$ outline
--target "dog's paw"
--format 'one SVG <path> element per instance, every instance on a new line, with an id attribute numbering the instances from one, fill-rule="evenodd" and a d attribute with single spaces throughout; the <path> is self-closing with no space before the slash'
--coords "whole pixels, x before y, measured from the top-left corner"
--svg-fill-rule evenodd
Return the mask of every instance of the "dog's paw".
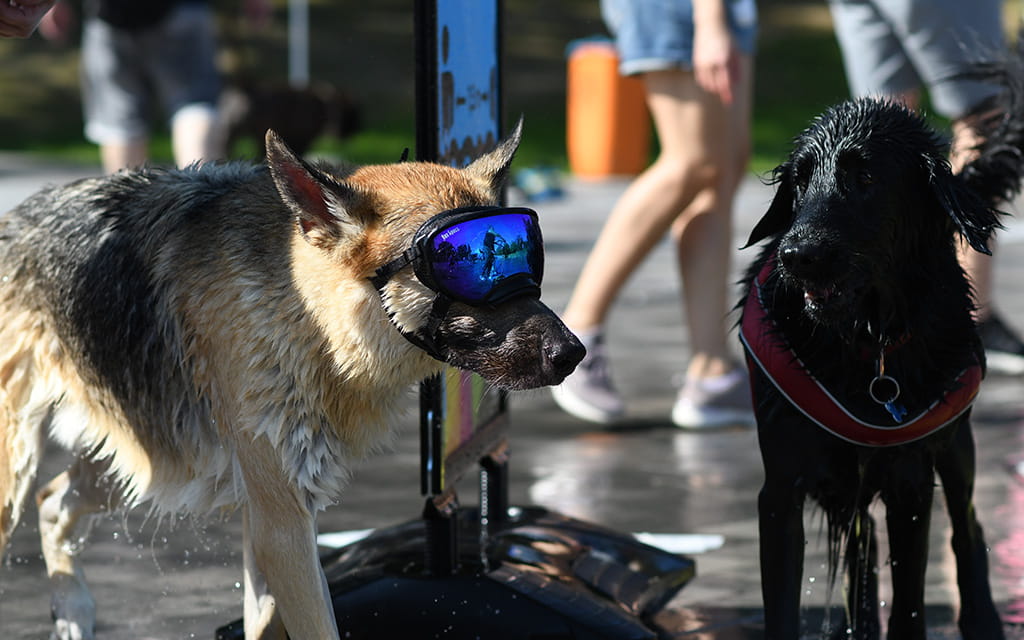
<path id="1" fill-rule="evenodd" d="M 54 595 L 51 605 L 51 610 L 54 626 L 50 636 L 50 640 L 94 640 L 95 612 L 95 602 L 87 590 L 77 591 L 73 596 L 69 594 Z"/>

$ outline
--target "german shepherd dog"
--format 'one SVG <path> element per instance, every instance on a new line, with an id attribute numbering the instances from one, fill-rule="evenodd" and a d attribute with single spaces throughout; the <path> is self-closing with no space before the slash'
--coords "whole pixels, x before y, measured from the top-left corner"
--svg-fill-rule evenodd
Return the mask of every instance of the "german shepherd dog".
<path id="1" fill-rule="evenodd" d="M 345 170 L 304 162 L 268 131 L 266 166 L 221 163 L 178 171 L 149 168 L 42 190 L 0 220 L 0 552 L 8 541 L 34 479 L 47 435 L 77 455 L 71 467 L 37 492 L 42 546 L 53 590 L 55 638 L 92 638 L 96 610 L 71 547 L 76 523 L 91 513 L 150 502 L 156 512 L 206 513 L 225 506 L 241 506 L 244 532 L 246 638 L 338 639 L 339 635 L 315 545 L 315 514 L 339 496 L 353 460 L 381 446 L 409 385 L 438 371 L 443 362 L 478 373 L 497 387 L 523 389 L 559 383 L 583 357 L 583 346 L 539 299 L 539 274 L 501 302 L 474 305 L 458 299 L 439 306 L 439 286 L 424 284 L 420 269 L 395 266 L 396 256 L 409 256 L 419 228 L 444 210 L 485 210 L 495 203 L 521 136 L 519 127 L 494 150 L 463 169 L 415 161 Z"/>
<path id="2" fill-rule="evenodd" d="M 816 501 L 826 516 L 832 585 L 845 561 L 849 617 L 836 629 L 842 637 L 877 638 L 880 633 L 875 526 L 867 508 L 877 496 L 885 503 L 894 591 L 887 636 L 899 640 L 925 639 L 924 592 L 934 475 L 939 474 L 951 521 L 961 603 L 959 626 L 966 640 L 992 640 L 1004 637 L 988 584 L 986 545 L 972 503 L 976 456 L 968 417 L 984 368 L 984 352 L 973 323 L 971 289 L 956 256 L 959 241 L 987 254 L 990 232 L 1000 224 L 993 204 L 1016 193 L 1022 177 L 1020 83 L 990 67 L 989 75 L 1014 84 L 1014 89 L 985 107 L 987 138 L 970 163 L 955 176 L 945 158 L 947 146 L 919 115 L 895 103 L 874 99 L 852 100 L 825 111 L 796 139 L 791 155 L 774 173 L 777 190 L 769 209 L 753 230 L 747 246 L 769 239 L 746 274 L 740 331 L 748 357 L 765 479 L 759 498 L 760 563 L 767 639 L 794 640 L 800 636 L 800 599 L 805 539 L 802 516 L 806 496 Z"/>

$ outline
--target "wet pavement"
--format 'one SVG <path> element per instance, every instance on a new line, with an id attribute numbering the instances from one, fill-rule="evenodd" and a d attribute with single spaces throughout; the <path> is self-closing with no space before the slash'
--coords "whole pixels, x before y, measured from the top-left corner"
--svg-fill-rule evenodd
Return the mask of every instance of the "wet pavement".
<path id="1" fill-rule="evenodd" d="M 755 501 L 762 477 L 755 435 L 749 428 L 692 434 L 672 428 L 668 417 L 687 357 L 678 282 L 669 245 L 662 242 L 627 285 L 609 320 L 608 335 L 614 375 L 630 404 L 627 419 L 611 430 L 580 422 L 557 410 L 547 391 L 518 394 L 511 399 L 510 501 L 518 505 L 536 504 L 622 532 L 713 534 L 708 550 L 693 554 L 698 574 L 671 602 L 658 620 L 680 638 L 737 639 L 762 637 Z M 99 518 L 81 555 L 99 609 L 97 635 L 108 640 L 159 638 L 212 638 L 215 628 L 241 615 L 241 555 L 237 542 L 241 529 L 237 516 L 214 522 L 147 520 L 143 512 Z M 985 383 L 975 411 L 979 461 L 975 503 L 990 544 L 993 588 L 1011 638 L 1024 638 L 1024 482 L 1011 476 L 1008 466 L 1024 456 L 1024 379 L 991 376 Z M 414 411 L 410 411 L 393 451 L 360 463 L 340 505 L 320 517 L 322 531 L 386 527 L 417 517 L 423 505 L 419 490 L 419 441 Z M 627 183 L 615 180 L 596 183 L 568 181 L 564 199 L 532 204 L 539 211 L 547 245 L 545 300 L 560 310 L 605 215 Z M 50 631 L 46 575 L 38 547 L 34 508 L 28 509 L 0 571 L 0 638 L 45 638 Z M 955 638 L 955 576 L 941 496 L 936 495 L 927 596 L 930 639 Z M 1002 235 L 997 256 L 996 303 L 1010 322 L 1024 329 L 1024 225 L 1012 226 Z M 827 588 L 821 515 L 809 510 L 804 603 L 809 638 L 841 598 Z M 34 162 L 20 156 L 0 154 L 0 210 L 5 210 L 45 182 L 62 182 L 94 171 Z M 744 184 L 737 206 L 736 248 L 770 200 L 771 190 L 753 177 Z M 463 502 L 475 503 L 477 490 L 472 481 L 459 489 Z M 48 461 L 43 474 L 47 478 L 60 471 L 61 458 Z M 752 255 L 736 251 L 736 276 Z"/>

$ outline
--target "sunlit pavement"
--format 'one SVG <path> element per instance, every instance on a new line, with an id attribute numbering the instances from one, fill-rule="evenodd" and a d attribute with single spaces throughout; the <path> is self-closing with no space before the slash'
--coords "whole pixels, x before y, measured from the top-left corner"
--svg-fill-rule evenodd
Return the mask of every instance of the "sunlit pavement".
<path id="1" fill-rule="evenodd" d="M 756 496 L 762 478 L 755 434 L 747 429 L 702 433 L 683 432 L 671 426 L 668 417 L 687 356 L 674 258 L 667 243 L 661 243 L 626 287 L 609 320 L 609 344 L 614 376 L 629 401 L 628 417 L 612 430 L 580 422 L 558 411 L 546 390 L 518 395 L 512 398 L 511 496 L 513 504 L 537 504 L 624 532 L 718 534 L 725 540 L 718 548 L 694 555 L 698 576 L 679 593 L 659 620 L 685 638 L 760 638 L 760 585 L 757 565 Z M 98 606 L 98 635 L 109 640 L 157 638 L 212 638 L 214 628 L 241 615 L 241 560 L 238 517 L 228 514 L 222 521 L 148 520 L 142 512 L 99 519 L 81 556 Z M 1024 612 L 1024 480 L 1014 480 L 1009 466 L 1024 458 L 1024 379 L 987 379 L 975 412 L 979 459 L 975 502 L 990 545 L 993 588 L 1011 638 L 1024 638 Z M 394 451 L 361 463 L 341 504 L 322 515 L 322 531 L 383 527 L 414 518 L 420 511 L 416 418 L 410 411 Z M 564 199 L 529 204 L 539 211 L 547 245 L 544 297 L 553 308 L 560 310 L 606 213 L 627 182 L 618 180 L 598 183 L 567 182 Z M 0 574 L 0 637 L 41 639 L 49 634 L 49 598 L 32 508 L 26 513 Z M 955 577 L 940 493 L 933 519 L 927 599 L 930 638 L 955 638 Z M 842 595 L 827 588 L 821 515 L 809 511 L 804 603 L 809 637 Z M 1024 242 L 1013 224 L 1000 242 L 997 257 L 997 306 L 1013 325 L 1024 328 Z M 72 167 L 53 167 L 0 153 L 0 210 L 5 210 L 45 182 L 62 182 L 91 172 Z M 744 186 L 738 202 L 734 247 L 742 246 L 747 231 L 771 199 L 771 189 L 752 177 Z M 471 481 L 459 492 L 463 503 L 476 503 L 476 488 Z M 734 266 L 737 278 L 750 253 L 737 251 Z M 47 478 L 59 471 L 59 459 L 43 469 Z"/>

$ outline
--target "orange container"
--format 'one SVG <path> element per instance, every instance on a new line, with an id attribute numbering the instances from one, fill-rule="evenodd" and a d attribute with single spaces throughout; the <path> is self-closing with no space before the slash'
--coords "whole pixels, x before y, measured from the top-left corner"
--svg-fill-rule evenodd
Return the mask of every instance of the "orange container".
<path id="1" fill-rule="evenodd" d="M 635 175 L 647 167 L 650 151 L 651 125 L 645 102 L 643 82 L 638 78 L 621 76 L 618 71 L 618 58 L 613 44 L 606 40 L 583 40 L 571 44 L 568 51 L 567 90 L 567 151 L 571 171 L 580 178 L 599 179 L 620 175 Z"/>

